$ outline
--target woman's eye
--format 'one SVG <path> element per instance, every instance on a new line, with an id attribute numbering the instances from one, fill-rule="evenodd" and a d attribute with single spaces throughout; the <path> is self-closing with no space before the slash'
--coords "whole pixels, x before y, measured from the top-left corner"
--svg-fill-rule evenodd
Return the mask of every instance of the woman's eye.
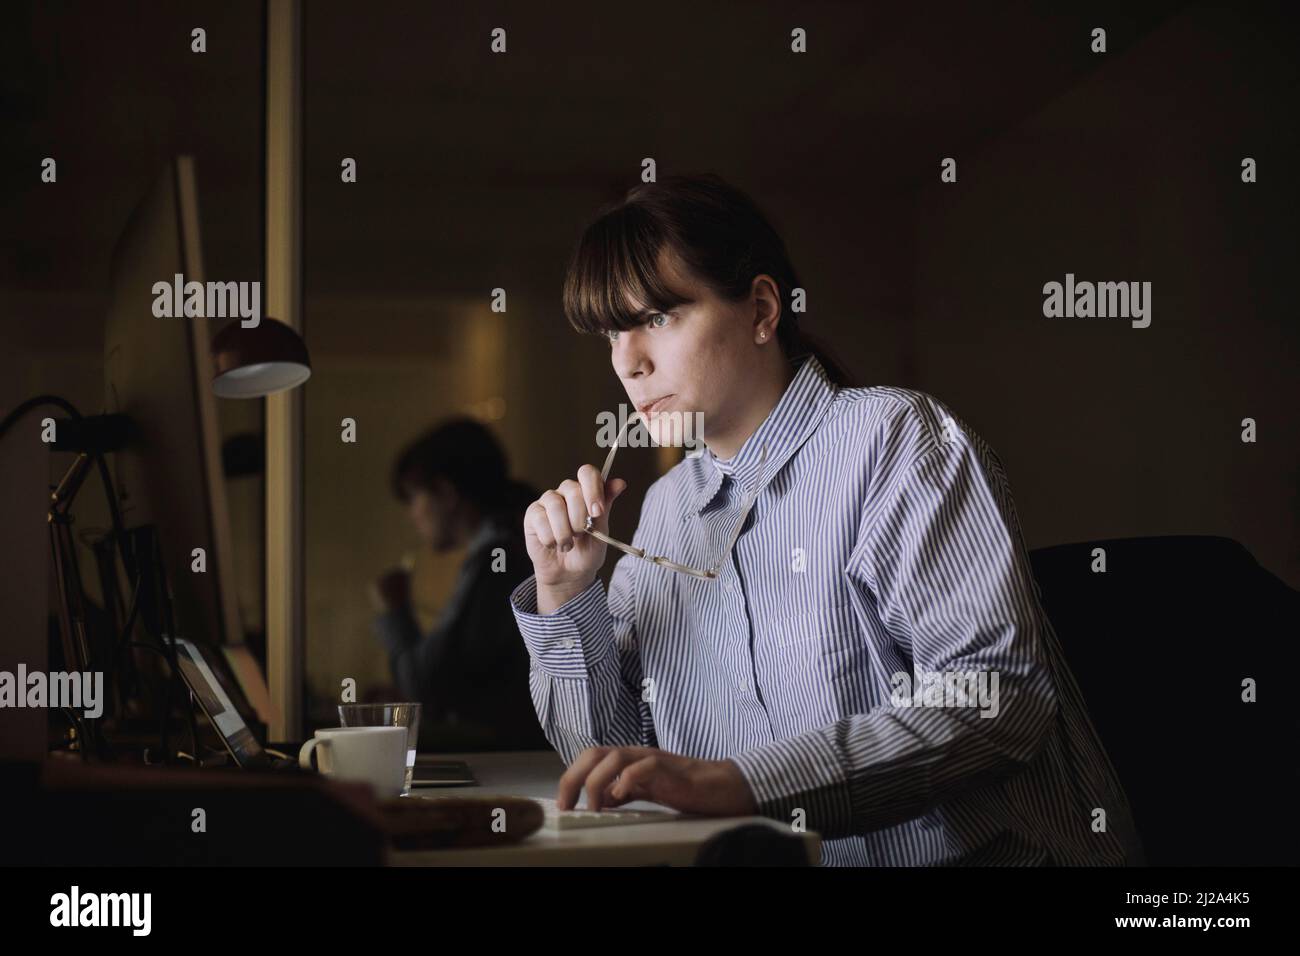
<path id="1" fill-rule="evenodd" d="M 671 316 L 665 313 L 657 313 L 651 313 L 645 324 L 654 328 L 663 328 L 668 324 Z M 619 334 L 619 330 L 612 329 L 605 331 L 604 335 L 611 344 L 618 341 Z"/>

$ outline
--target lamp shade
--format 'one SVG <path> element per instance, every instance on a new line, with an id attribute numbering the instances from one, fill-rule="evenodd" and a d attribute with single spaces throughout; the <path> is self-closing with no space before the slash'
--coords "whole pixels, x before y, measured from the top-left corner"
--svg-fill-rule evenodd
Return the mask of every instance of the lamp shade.
<path id="1" fill-rule="evenodd" d="M 287 325 L 273 318 L 262 317 L 256 326 L 249 328 L 242 327 L 240 320 L 233 321 L 219 331 L 212 341 L 211 350 L 214 366 L 213 391 L 219 398 L 256 398 L 295 387 L 306 381 L 311 373 L 310 359 L 304 342 L 297 332 Z"/>

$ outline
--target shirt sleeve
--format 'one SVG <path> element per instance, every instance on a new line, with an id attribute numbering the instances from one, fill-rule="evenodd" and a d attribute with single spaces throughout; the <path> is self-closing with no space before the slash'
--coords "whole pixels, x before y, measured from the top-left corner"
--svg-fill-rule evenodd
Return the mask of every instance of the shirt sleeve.
<path id="1" fill-rule="evenodd" d="M 635 623 L 634 575 L 636 558 L 624 554 L 614 567 L 607 595 L 603 582 L 597 577 L 587 589 L 548 615 L 537 614 L 537 586 L 535 574 L 519 584 L 509 599 L 530 658 L 530 690 L 536 712 L 546 738 L 569 764 L 585 748 L 596 746 L 658 746 L 648 702 L 642 699 L 643 676 Z"/>
<path id="2" fill-rule="evenodd" d="M 859 616 L 871 605 L 915 670 L 908 676 L 895 675 L 889 703 L 818 729 L 763 745 L 734 757 L 764 814 L 789 823 L 796 809 L 803 809 L 807 826 L 829 839 L 884 828 L 913 818 L 967 790 L 984 786 L 1029 764 L 1045 741 L 1057 714 L 1057 697 L 1045 650 L 1035 587 L 1001 464 L 979 437 L 945 426 L 937 438 L 924 438 L 919 456 L 901 456 L 873 482 L 858 537 L 845 571 L 858 593 Z M 945 686 L 971 689 L 967 699 L 945 691 Z M 952 706 L 919 705 L 946 698 Z M 915 423 L 908 428 L 915 435 L 929 432 Z"/>
<path id="3" fill-rule="evenodd" d="M 426 700 L 426 687 L 418 661 L 420 657 L 421 635 L 410 607 L 386 611 L 375 616 L 372 626 L 373 633 L 388 655 L 393 679 L 405 699 L 422 701 Z"/>

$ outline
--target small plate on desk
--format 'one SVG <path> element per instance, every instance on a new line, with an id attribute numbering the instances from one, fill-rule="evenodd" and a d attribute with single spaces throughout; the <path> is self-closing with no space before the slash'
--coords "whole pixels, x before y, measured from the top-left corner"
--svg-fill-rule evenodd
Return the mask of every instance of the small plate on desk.
<path id="1" fill-rule="evenodd" d="M 472 786 L 478 783 L 467 763 L 456 760 L 441 760 L 431 756 L 417 756 L 411 784 L 412 788 L 464 786 Z"/>

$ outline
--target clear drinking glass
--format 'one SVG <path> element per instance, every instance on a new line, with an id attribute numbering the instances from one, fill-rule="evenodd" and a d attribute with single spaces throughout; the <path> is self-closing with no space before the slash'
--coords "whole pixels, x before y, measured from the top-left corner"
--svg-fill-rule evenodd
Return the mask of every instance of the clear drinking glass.
<path id="1" fill-rule="evenodd" d="M 402 796 L 409 796 L 411 787 L 417 751 L 417 739 L 422 705 L 417 702 L 399 702 L 395 703 L 347 704 L 337 705 L 342 727 L 399 726 L 407 728 L 407 758 Z"/>

